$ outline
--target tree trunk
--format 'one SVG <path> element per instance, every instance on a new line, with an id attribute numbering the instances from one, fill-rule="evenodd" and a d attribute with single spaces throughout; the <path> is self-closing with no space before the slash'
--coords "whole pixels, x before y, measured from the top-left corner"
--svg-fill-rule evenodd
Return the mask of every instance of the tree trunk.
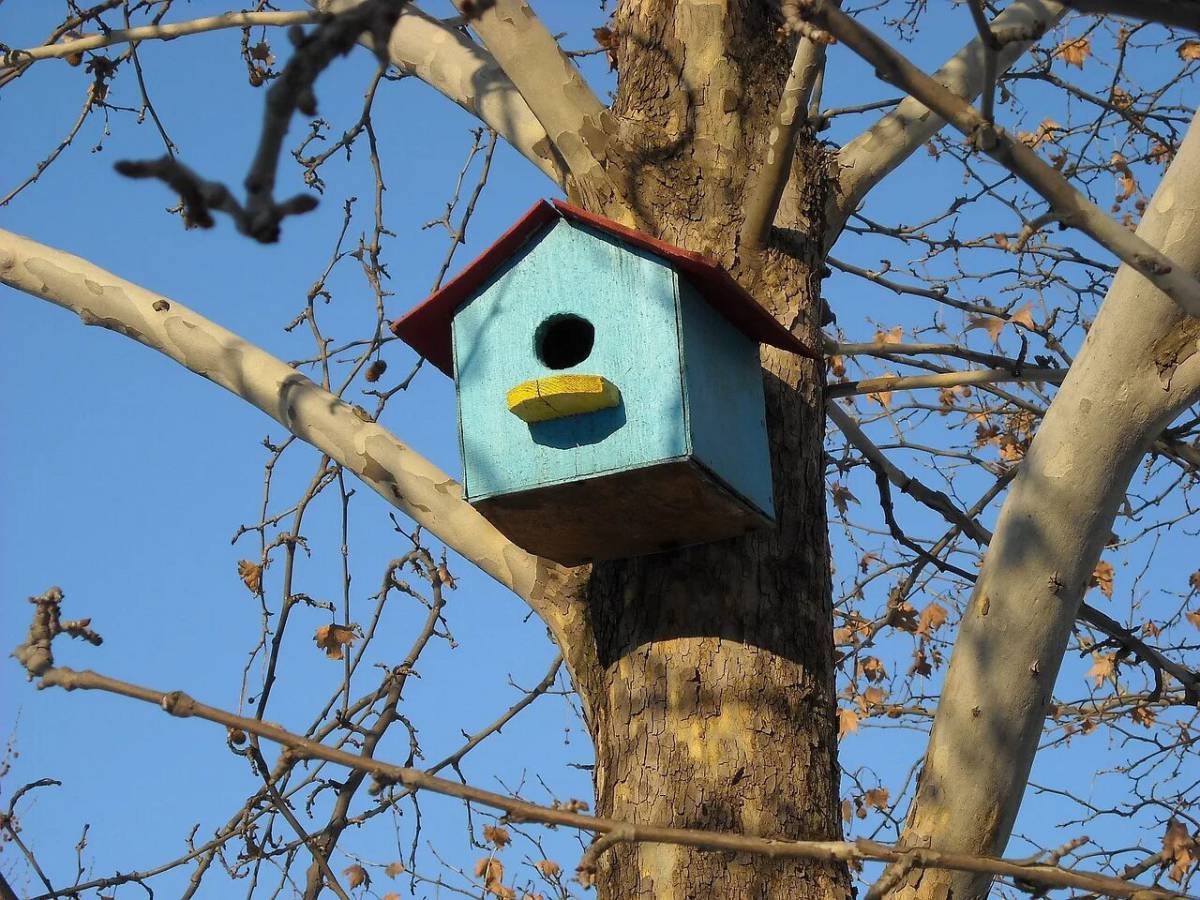
<path id="1" fill-rule="evenodd" d="M 766 347 L 762 353 L 777 516 L 775 527 L 744 538 L 596 566 L 582 588 L 594 653 L 573 669 L 586 706 L 596 750 L 595 784 L 598 814 L 628 821 L 790 838 L 840 838 L 829 561 L 823 487 L 823 375 L 818 365 Z M 770 5 L 746 0 L 715 3 L 627 0 L 617 12 L 620 88 L 614 111 L 633 150 L 620 183 L 638 216 L 659 237 L 720 260 L 759 301 L 811 343 L 818 338 L 820 247 L 799 246 L 739 257 L 737 241 L 748 177 L 769 127 L 795 48 L 778 39 Z M 618 844 L 600 858 L 598 885 L 601 898 L 671 897 L 814 898 L 849 896 L 844 866 L 699 851 L 674 846 Z M 823 155 L 805 138 L 789 190 L 797 232 L 820 235 L 826 177 Z"/>

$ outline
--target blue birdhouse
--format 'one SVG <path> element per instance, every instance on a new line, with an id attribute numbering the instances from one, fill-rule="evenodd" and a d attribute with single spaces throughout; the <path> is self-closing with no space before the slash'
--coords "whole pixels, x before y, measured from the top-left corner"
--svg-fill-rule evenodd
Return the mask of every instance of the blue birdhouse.
<path id="1" fill-rule="evenodd" d="M 759 347 L 763 342 L 809 356 L 813 354 L 752 299 L 714 262 L 564 203 L 542 201 L 448 285 L 392 325 L 393 332 L 455 381 L 466 499 L 520 547 L 563 564 L 634 556 L 739 535 L 773 521 L 774 512 Z"/>

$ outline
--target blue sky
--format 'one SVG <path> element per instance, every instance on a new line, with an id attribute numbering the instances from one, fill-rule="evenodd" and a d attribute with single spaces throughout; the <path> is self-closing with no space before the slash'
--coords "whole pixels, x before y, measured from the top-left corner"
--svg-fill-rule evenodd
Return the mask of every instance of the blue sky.
<path id="1" fill-rule="evenodd" d="M 251 536 L 230 544 L 237 527 L 259 517 L 266 438 L 281 440 L 281 429 L 242 402 L 126 338 L 82 325 L 61 310 L 6 289 L 0 294 L 0 332 L 7 337 L 0 395 L 0 588 L 3 638 L 14 646 L 25 632 L 30 608 L 20 600 L 58 583 L 66 592 L 65 616 L 89 615 L 106 640 L 101 648 L 62 643 L 59 661 L 165 689 L 183 689 L 214 705 L 235 707 L 247 654 L 258 638 L 259 607 L 237 578 L 236 561 L 258 554 Z M 326 164 L 326 193 L 318 212 L 286 221 L 281 243 L 263 247 L 238 236 L 224 219 L 211 231 L 187 231 L 163 210 L 173 199 L 156 183 L 127 183 L 112 171 L 113 160 L 157 156 L 162 149 L 152 124 L 115 112 L 109 124 L 96 114 L 42 179 L 0 212 L 1 226 L 76 254 L 200 312 L 287 360 L 311 355 L 310 335 L 284 332 L 329 258 L 347 197 L 357 196 L 350 240 L 370 227 L 371 179 L 364 152 Z M 193 823 L 199 840 L 212 833 L 259 783 L 242 760 L 229 753 L 218 727 L 174 720 L 127 699 L 33 691 L 12 661 L 0 669 L 0 718 L 18 752 L 0 798 L 33 778 L 58 777 L 64 785 L 37 792 L 20 806 L 25 837 L 57 884 L 75 877 L 76 843 L 86 822 L 85 878 L 155 864 L 180 854 Z M 404 707 L 419 731 L 426 761 L 434 761 L 495 717 L 542 677 L 556 652 L 520 601 L 452 558 L 460 583 L 446 614 L 458 647 L 440 642 L 425 655 Z M 414 78 L 384 85 L 374 111 L 387 190 L 388 314 L 404 312 L 428 293 L 447 245 L 445 231 L 420 226 L 440 216 L 472 141 L 473 120 Z M 152 99 L 182 158 L 207 177 L 238 183 L 254 149 L 263 93 L 248 85 L 234 31 L 142 46 L 140 55 Z M 488 789 L 516 789 L 533 801 L 590 797 L 590 741 L 569 701 L 545 696 L 465 763 L 464 777 Z M 0 115 L 18 137 L 0 143 L 0 193 L 26 174 L 66 132 L 83 102 L 87 76 L 56 60 L 35 67 L 0 95 Z M 301 730 L 341 679 L 341 666 L 323 659 L 310 638 L 328 614 L 301 606 L 295 614 L 268 718 Z M 400 437 L 451 474 L 459 473 L 452 385 L 428 365 L 384 420 Z M 554 186 L 503 144 L 453 273 Z M 386 563 L 406 550 L 382 500 L 359 486 L 350 503 L 354 620 L 367 616 Z M 304 526 L 310 552 L 298 564 L 297 584 L 312 597 L 335 600 L 341 595 L 337 497 L 331 491 L 317 501 Z M 874 324 L 912 324 L 928 317 L 914 302 L 835 277 L 826 288 L 846 332 L 869 338 Z M 921 153 L 871 200 L 871 215 L 897 222 L 937 209 L 930 185 L 956 186 L 958 176 Z M 336 341 L 357 337 L 371 326 L 374 300 L 355 262 L 347 260 L 329 278 L 332 302 L 320 308 L 322 329 Z M 335 136 L 356 119 L 375 61 L 360 52 L 334 64 L 317 86 L 321 112 Z M 843 742 L 845 766 L 868 765 L 894 785 L 924 745 L 919 732 L 865 730 Z M 1039 765 L 1039 774 L 1084 792 L 1105 790 L 1090 774 L 1114 758 L 1119 737 L 1096 735 Z M 466 845 L 462 805 L 430 796 L 422 801 L 422 840 L 468 871 L 481 852 Z M 0 7 L 0 40 L 14 47 L 35 44 L 57 23 L 58 5 L 11 1 Z M 892 95 L 861 64 L 840 54 L 826 91 L 829 106 Z M 568 47 L 591 47 L 590 29 L 604 18 L 596 3 L 539 4 Z M 373 659 L 397 661 L 424 615 L 421 607 L 392 602 Z M 964 13 L 937 21 L 909 50 L 931 65 L 972 33 Z M 319 459 L 314 450 L 296 448 L 275 476 L 276 509 L 299 496 Z M 346 838 L 344 846 L 378 863 L 398 857 L 393 829 L 378 823 Z M 1153 570 L 1123 602 L 1151 602 L 1180 586 L 1174 564 Z M 1062 804 L 1032 798 L 1020 824 L 1052 843 Z M 892 247 L 848 236 L 834 255 L 870 266 Z M 574 836 L 537 830 L 548 853 L 570 870 L 580 854 Z M 136 83 L 127 71 L 115 82 L 113 104 L 137 106 Z M 1168 531 L 1160 558 L 1186 560 L 1189 537 Z M 153 882 L 163 896 L 176 896 L 191 871 L 186 866 Z M 408 371 L 412 354 L 395 342 L 388 346 L 389 377 Z M 869 475 L 855 473 L 848 482 L 865 507 L 875 506 Z M 838 571 L 853 571 L 859 554 L 833 536 Z M 599 57 L 582 64 L 601 92 L 612 84 Z M 407 805 L 396 829 L 406 856 L 416 817 Z M 172 19 L 222 11 L 218 4 L 195 2 L 172 11 Z M 284 159 L 280 195 L 301 189 L 297 168 Z M 1086 662 L 1072 660 L 1062 677 L 1078 695 Z M 1139 837 L 1104 824 L 1087 833 L 1133 844 Z M 919 509 L 902 508 L 914 531 L 937 528 Z M 397 732 L 379 755 L 402 760 L 408 745 Z M 536 846 L 518 843 L 505 862 L 540 858 Z M 203 897 L 233 890 L 216 871 Z M 829 133 L 835 141 L 870 122 L 869 116 Z M 0 860 L 6 874 L 21 871 L 7 846 Z M 424 850 L 425 874 L 448 874 Z M 1131 550 L 1120 571 L 1135 571 L 1141 558 Z M 278 601 L 279 581 L 268 569 L 267 588 Z"/>

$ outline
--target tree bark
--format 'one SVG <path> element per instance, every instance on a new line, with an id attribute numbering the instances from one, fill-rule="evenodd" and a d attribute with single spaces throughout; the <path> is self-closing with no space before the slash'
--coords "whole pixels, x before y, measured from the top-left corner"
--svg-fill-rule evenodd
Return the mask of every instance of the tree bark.
<path id="1" fill-rule="evenodd" d="M 777 526 L 749 537 L 596 566 L 578 586 L 590 659 L 573 666 L 596 748 L 595 784 L 598 814 L 628 821 L 791 838 L 832 839 L 840 836 L 830 578 L 823 486 L 823 375 L 818 365 L 766 347 L 762 355 L 777 516 Z M 637 0 L 621 5 L 616 21 L 621 82 L 614 111 L 631 142 L 621 185 L 639 218 L 659 237 L 719 259 L 756 298 L 809 342 L 817 340 L 820 243 L 741 254 L 737 242 L 748 179 L 773 120 L 794 49 L 778 37 L 771 7 L 757 2 L 708 3 Z M 603 898 L 824 898 L 849 896 L 846 868 L 822 862 L 754 858 L 664 845 L 619 843 L 601 856 L 596 879 Z M 798 233 L 821 235 L 829 166 L 806 135 L 792 173 L 792 204 L 779 217 Z"/>

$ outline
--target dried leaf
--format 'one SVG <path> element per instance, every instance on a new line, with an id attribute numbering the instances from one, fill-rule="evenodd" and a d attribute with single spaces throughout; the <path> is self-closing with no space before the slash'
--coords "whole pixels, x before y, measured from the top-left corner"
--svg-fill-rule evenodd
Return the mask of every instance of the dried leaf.
<path id="1" fill-rule="evenodd" d="M 315 633 L 314 640 L 318 648 L 323 649 L 329 659 L 339 660 L 344 658 L 344 647 L 350 646 L 358 637 L 353 626 L 347 626 L 335 624 L 328 624 L 318 628 Z"/>
<path id="2" fill-rule="evenodd" d="M 1085 674 L 1085 678 L 1092 678 L 1094 687 L 1099 689 L 1107 679 L 1114 677 L 1115 673 L 1115 654 L 1099 654 L 1093 653 L 1094 664 Z"/>
<path id="3" fill-rule="evenodd" d="M 852 709 L 846 708 L 840 708 L 838 714 L 838 738 L 840 739 L 846 735 L 857 731 L 859 726 L 859 716 L 857 712 Z"/>
<path id="4" fill-rule="evenodd" d="M 1096 566 L 1089 582 L 1089 587 L 1099 587 L 1101 591 L 1107 599 L 1111 599 L 1113 595 L 1113 586 L 1114 570 L 1111 564 L 1106 561 L 1099 561 Z"/>
<path id="5" fill-rule="evenodd" d="M 1000 318 L 993 316 L 970 316 L 965 330 L 969 331 L 977 329 L 984 329 L 992 339 L 993 344 L 998 343 L 1000 335 L 1004 327 L 1007 323 L 1005 319 Z"/>
<path id="6" fill-rule="evenodd" d="M 1200 631 L 1200 610 L 1195 612 L 1189 612 L 1185 614 L 1185 618 Z"/>
<path id="7" fill-rule="evenodd" d="M 1019 324 L 1031 329 L 1035 328 L 1034 321 L 1032 315 L 1032 303 L 1029 303 L 1010 316 L 1008 321 L 1015 324 Z"/>
<path id="8" fill-rule="evenodd" d="M 534 866 L 544 877 L 551 878 L 557 877 L 561 872 L 561 866 L 552 860 L 544 859 L 534 864 Z"/>
<path id="9" fill-rule="evenodd" d="M 852 820 L 853 816 L 853 807 L 849 797 L 841 801 L 841 813 L 842 819 L 845 824 L 849 824 Z"/>
<path id="10" fill-rule="evenodd" d="M 883 663 L 879 658 L 872 656 L 868 656 L 859 661 L 858 666 L 859 674 L 866 678 L 869 682 L 878 682 L 884 679 L 887 675 L 885 667 Z"/>
<path id="11" fill-rule="evenodd" d="M 346 877 L 349 887 L 353 889 L 362 886 L 369 886 L 370 882 L 369 876 L 364 867 L 358 864 L 353 864 L 342 871 Z"/>
<path id="12" fill-rule="evenodd" d="M 870 686 L 863 694 L 863 698 L 868 705 L 881 705 L 887 694 L 886 690 L 877 686 Z"/>
<path id="13" fill-rule="evenodd" d="M 248 560 L 240 560 L 237 565 L 238 573 L 245 586 L 254 594 L 259 596 L 262 592 L 262 567 Z"/>
<path id="14" fill-rule="evenodd" d="M 910 674 L 915 674 L 923 677 L 927 677 L 932 674 L 933 669 L 923 648 L 920 648 L 913 652 L 914 663 L 910 668 Z"/>
<path id="15" fill-rule="evenodd" d="M 1190 835 L 1185 825 L 1172 817 L 1168 823 L 1163 840 L 1162 859 L 1172 864 L 1169 877 L 1177 883 L 1182 883 L 1189 869 L 1196 864 L 1199 847 L 1196 838 Z"/>
<path id="16" fill-rule="evenodd" d="M 449 589 L 453 590 L 457 587 L 456 579 L 453 577 L 445 563 L 440 563 L 435 571 L 438 583 L 446 585 Z"/>
<path id="17" fill-rule="evenodd" d="M 888 331 L 876 331 L 874 338 L 874 342 L 878 344 L 898 344 L 902 342 L 903 334 L 903 327 L 898 325 Z"/>
<path id="18" fill-rule="evenodd" d="M 846 371 L 844 357 L 837 355 L 829 356 L 829 364 L 830 372 L 834 377 L 839 378 L 844 377 Z"/>
<path id="19" fill-rule="evenodd" d="M 393 878 L 397 877 L 407 871 L 404 863 L 400 861 L 396 861 L 389 864 L 385 869 L 385 874 Z"/>
<path id="20" fill-rule="evenodd" d="M 401 900 L 400 895 L 394 892 L 390 892 L 382 896 L 382 900 Z"/>
<path id="21" fill-rule="evenodd" d="M 1189 585 L 1193 591 L 1200 591 L 1200 569 L 1189 576 Z"/>
<path id="22" fill-rule="evenodd" d="M 859 503 L 858 499 L 845 486 L 836 481 L 831 488 L 832 500 L 836 509 L 838 510 L 840 514 L 845 515 L 850 502 L 857 504 Z"/>
<path id="23" fill-rule="evenodd" d="M 1118 191 L 1114 201 L 1118 204 L 1123 203 L 1137 192 L 1137 185 L 1126 158 L 1118 152 L 1114 152 L 1109 160 L 1118 176 Z"/>
<path id="24" fill-rule="evenodd" d="M 378 381 L 382 375 L 386 372 L 387 364 L 385 360 L 381 359 L 376 359 L 369 366 L 365 374 L 365 380 L 370 383 L 374 383 Z"/>
<path id="25" fill-rule="evenodd" d="M 1155 724 L 1156 720 L 1155 714 L 1151 708 L 1143 705 L 1135 707 L 1131 712 L 1131 718 L 1137 723 L 1144 727 L 1149 728 Z"/>
<path id="26" fill-rule="evenodd" d="M 483 832 L 483 836 L 485 841 L 494 845 L 499 849 L 502 849 L 512 842 L 508 831 L 504 828 L 499 826 L 489 825 L 484 827 Z"/>
<path id="27" fill-rule="evenodd" d="M 933 632 L 947 621 L 948 614 L 945 608 L 936 603 L 930 603 L 921 612 L 916 633 L 927 638 L 932 636 Z"/>
<path id="28" fill-rule="evenodd" d="M 1184 41 L 1178 48 L 1177 53 L 1182 60 L 1193 60 L 1200 59 L 1200 41 L 1192 40 Z"/>
<path id="29" fill-rule="evenodd" d="M 1081 37 L 1064 41 L 1056 47 L 1054 53 L 1062 59 L 1066 64 L 1082 68 L 1084 63 L 1091 55 L 1091 45 L 1089 36 Z"/>
<path id="30" fill-rule="evenodd" d="M 888 806 L 889 792 L 884 786 L 879 788 L 871 789 L 865 793 L 864 798 L 867 805 L 872 807 L 881 811 L 886 811 Z"/>
<path id="31" fill-rule="evenodd" d="M 605 55 L 609 65 L 609 71 L 615 70 L 618 65 L 618 55 L 619 41 L 614 30 L 606 26 L 593 29 L 593 36 L 598 46 L 605 50 Z"/>

